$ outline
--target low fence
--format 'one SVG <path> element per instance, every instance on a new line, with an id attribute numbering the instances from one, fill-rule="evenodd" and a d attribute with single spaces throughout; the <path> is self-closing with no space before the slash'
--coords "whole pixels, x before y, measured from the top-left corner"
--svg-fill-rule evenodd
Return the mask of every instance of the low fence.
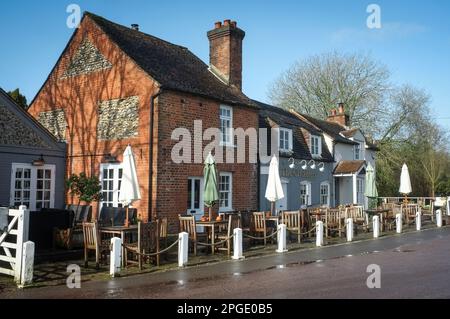
<path id="1" fill-rule="evenodd" d="M 243 233 L 242 228 L 235 228 L 232 235 L 231 235 L 221 242 L 233 239 L 233 254 L 232 259 L 244 259 L 243 252 L 243 237 L 259 240 L 264 240 L 277 235 L 277 247 L 276 252 L 281 253 L 287 252 L 287 240 L 288 236 L 287 229 L 285 224 L 279 224 L 277 230 L 271 234 L 260 237 L 251 236 Z M 121 238 L 111 238 L 111 254 L 110 273 L 113 277 L 121 271 L 122 248 Z M 178 266 L 183 267 L 187 265 L 188 261 L 189 235 L 185 231 L 179 234 L 177 241 L 163 251 L 165 252 L 178 244 Z M 316 247 L 324 246 L 324 225 L 323 221 L 317 221 L 314 227 L 310 231 L 301 234 L 308 234 L 315 230 L 316 238 Z M 380 216 L 373 216 L 371 223 L 372 224 L 373 238 L 377 239 L 383 231 L 382 224 L 384 223 L 380 220 Z M 345 225 L 341 230 L 345 230 L 347 242 L 353 241 L 354 235 L 354 223 L 352 218 L 346 218 Z M 399 234 L 403 232 L 403 217 L 400 212 L 390 226 L 395 225 L 395 231 Z M 417 232 L 422 229 L 422 215 L 420 209 L 416 213 L 414 221 L 410 223 L 406 223 L 407 226 L 414 223 Z M 436 210 L 435 223 L 438 228 L 443 227 L 443 219 L 444 215 L 441 209 Z M 151 255 L 160 254 L 162 251 Z M 368 223 L 365 227 L 369 229 Z M 450 199 L 446 204 L 450 204 Z"/>
<path id="2" fill-rule="evenodd" d="M 14 209 L 8 209 L 4 208 L 2 214 L 7 215 L 7 226 L 0 231 L 0 273 L 6 275 L 13 276 L 16 282 L 19 286 L 23 286 L 31 282 L 33 277 L 34 247 L 34 243 L 28 241 L 29 225 L 29 210 L 24 206 L 20 206 L 18 210 Z"/>

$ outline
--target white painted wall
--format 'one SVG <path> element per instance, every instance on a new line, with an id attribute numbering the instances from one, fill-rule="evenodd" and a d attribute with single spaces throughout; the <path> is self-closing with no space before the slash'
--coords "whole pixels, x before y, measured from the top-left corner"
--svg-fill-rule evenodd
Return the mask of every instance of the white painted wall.
<path id="1" fill-rule="evenodd" d="M 335 159 L 336 163 L 338 163 L 343 160 L 353 160 L 354 158 L 354 153 L 353 145 L 340 143 L 335 144 Z"/>

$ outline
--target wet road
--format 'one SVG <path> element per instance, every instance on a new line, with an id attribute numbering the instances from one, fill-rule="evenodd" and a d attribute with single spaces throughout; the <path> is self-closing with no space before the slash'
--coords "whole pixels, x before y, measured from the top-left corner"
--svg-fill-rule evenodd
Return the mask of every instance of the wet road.
<path id="1" fill-rule="evenodd" d="M 239 261 L 230 261 L 212 265 L 207 265 L 179 270 L 121 278 L 111 280 L 82 283 L 81 289 L 69 289 L 64 286 L 18 290 L 0 298 L 181 298 L 185 299 L 192 298 L 415 298 L 450 298 L 450 228 L 442 228 L 354 243 L 293 252 Z M 369 289 L 365 283 L 369 275 L 366 271 L 369 264 L 378 264 L 381 270 L 381 288 Z"/>

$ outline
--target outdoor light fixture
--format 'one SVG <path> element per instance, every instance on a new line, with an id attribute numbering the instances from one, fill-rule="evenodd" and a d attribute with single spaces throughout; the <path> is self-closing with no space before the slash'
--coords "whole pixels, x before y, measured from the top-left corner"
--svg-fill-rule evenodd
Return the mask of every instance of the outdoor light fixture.
<path id="1" fill-rule="evenodd" d="M 33 160 L 32 163 L 33 166 L 43 166 L 45 163 L 44 159 L 42 154 L 41 154 L 39 159 Z"/>
<path id="2" fill-rule="evenodd" d="M 319 170 L 321 172 L 325 171 L 324 170 L 324 163 L 322 162 L 318 164 Z"/>
<path id="3" fill-rule="evenodd" d="M 311 160 L 308 162 L 308 166 L 309 164 L 311 169 L 315 169 L 316 167 L 315 161 L 313 160 Z"/>
<path id="4" fill-rule="evenodd" d="M 302 160 L 300 163 L 301 165 L 302 163 L 304 164 L 300 167 L 304 170 L 308 169 L 307 168 L 307 164 L 306 160 Z"/>
<path id="5" fill-rule="evenodd" d="M 289 163 L 289 168 L 293 169 L 295 166 L 295 159 L 291 157 L 289 160 L 290 164 Z"/>

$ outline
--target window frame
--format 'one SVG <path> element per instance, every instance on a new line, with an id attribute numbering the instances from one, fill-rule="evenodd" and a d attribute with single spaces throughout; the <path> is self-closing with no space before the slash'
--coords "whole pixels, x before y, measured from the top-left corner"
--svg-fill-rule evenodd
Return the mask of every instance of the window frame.
<path id="1" fill-rule="evenodd" d="M 220 133 L 220 146 L 229 146 L 233 147 L 234 146 L 234 142 L 233 137 L 234 137 L 233 130 L 233 108 L 227 105 L 220 105 L 219 112 Z M 229 120 L 229 124 L 228 141 L 224 141 L 224 134 L 222 124 L 222 120 Z M 230 116 L 226 116 L 222 115 L 222 110 L 226 110 L 230 112 Z"/>
<path id="2" fill-rule="evenodd" d="M 231 172 L 220 172 L 219 175 L 218 189 L 219 197 L 219 212 L 223 212 L 232 211 L 232 207 L 233 191 L 233 176 Z M 226 191 L 222 191 L 220 188 L 221 182 L 221 178 L 224 176 L 229 177 L 229 182 L 228 201 L 228 206 L 221 206 L 221 194 Z"/>
<path id="3" fill-rule="evenodd" d="M 103 187 L 104 180 L 103 171 L 105 169 L 109 170 L 110 169 L 114 169 L 114 177 L 112 178 L 113 184 L 113 200 L 111 201 L 107 200 L 106 202 L 103 197 L 99 202 L 99 209 L 101 210 L 105 203 L 112 203 L 113 206 L 106 206 L 109 207 L 122 207 L 119 201 L 119 193 L 121 178 L 119 178 L 119 170 L 122 169 L 122 175 L 123 173 L 123 163 L 100 163 L 100 174 L 99 178 L 101 186 L 101 190 L 102 196 L 105 191 Z M 107 180 L 111 180 L 109 177 Z M 108 189 L 107 191 L 112 191 Z"/>
<path id="4" fill-rule="evenodd" d="M 310 150 L 311 156 L 315 158 L 320 157 L 321 157 L 322 151 L 322 140 L 320 136 L 318 135 L 311 134 L 310 137 Z M 314 153 L 313 150 L 314 150 L 313 145 L 313 140 L 317 140 L 317 149 L 318 153 Z"/>
<path id="5" fill-rule="evenodd" d="M 330 206 L 330 198 L 331 194 L 330 187 L 330 183 L 329 181 L 325 181 L 320 183 L 319 194 L 319 202 L 321 206 L 331 207 Z M 326 203 L 322 203 L 322 196 L 326 196 L 322 194 L 322 187 L 325 186 L 327 187 L 327 191 L 326 198 L 327 196 L 327 201 Z"/>
<path id="6" fill-rule="evenodd" d="M 279 135 L 278 142 L 279 150 L 283 152 L 292 152 L 293 148 L 293 134 L 292 129 L 280 127 L 279 130 Z M 284 148 L 284 144 L 282 148 L 281 142 L 281 138 L 282 134 L 285 135 L 283 134 L 287 133 L 288 141 L 288 148 Z"/>
<path id="7" fill-rule="evenodd" d="M 30 193 L 30 198 L 26 201 L 30 204 L 26 207 L 30 210 L 36 210 L 37 202 L 40 201 L 45 202 L 49 202 L 49 208 L 54 208 L 55 204 L 55 200 L 56 166 L 55 164 L 45 164 L 41 166 L 34 166 L 30 164 L 26 163 L 20 163 L 12 162 L 11 165 L 10 195 L 10 205 L 15 207 L 16 199 L 15 201 L 16 181 L 16 172 L 17 168 L 21 168 L 23 170 L 30 169 L 30 188 L 28 189 Z M 50 183 L 50 196 L 49 200 L 41 199 L 43 200 L 37 199 L 37 190 L 38 192 L 37 184 L 38 180 L 37 171 L 41 169 L 44 170 L 48 170 L 51 172 Z M 45 175 L 43 179 L 39 178 L 43 181 L 43 186 L 44 188 L 40 190 L 45 192 Z M 21 198 L 21 204 L 24 203 L 23 195 L 24 187 L 21 188 L 22 193 Z M 46 207 L 42 207 L 37 209 L 48 208 Z M 23 174 L 21 180 L 24 181 Z"/>
<path id="8" fill-rule="evenodd" d="M 358 143 L 354 145 L 354 160 L 362 160 L 363 158 L 362 154 L 363 146 L 363 142 L 359 141 L 354 141 L 354 142 Z M 357 153 L 357 149 L 358 147 L 358 151 Z"/>
<path id="9" fill-rule="evenodd" d="M 312 201 L 311 198 L 311 182 L 307 181 L 303 181 L 301 182 L 300 183 L 300 204 L 303 205 L 310 206 Z M 305 195 L 302 195 L 302 186 L 306 186 L 306 193 L 307 199 L 306 203 L 303 203 L 303 196 Z"/>

